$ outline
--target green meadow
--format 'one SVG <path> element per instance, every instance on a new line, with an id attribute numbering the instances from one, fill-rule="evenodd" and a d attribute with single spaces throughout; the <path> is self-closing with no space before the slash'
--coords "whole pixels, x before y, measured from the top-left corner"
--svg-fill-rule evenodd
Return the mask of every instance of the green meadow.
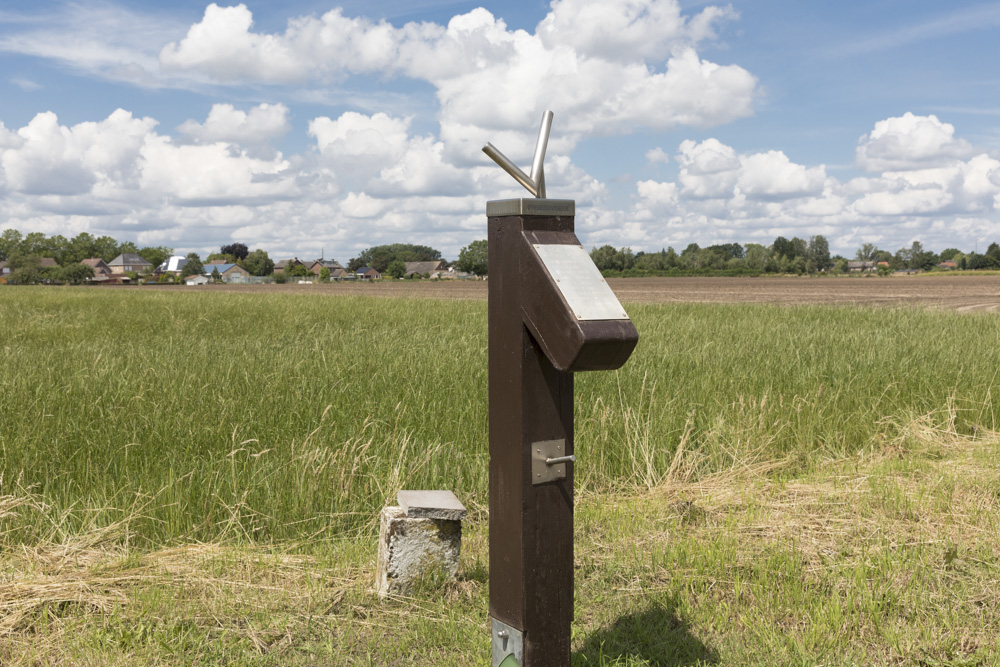
<path id="1" fill-rule="evenodd" d="M 488 490 L 486 303 L 316 295 L 129 289 L 4 287 L 0 300 L 0 664 L 487 664 Z M 1000 514 L 1000 391 L 1000 317 L 909 309 L 748 305 L 626 305 L 641 335 L 636 353 L 620 371 L 576 376 L 577 581 L 573 665 L 816 664 L 1000 665 Z M 451 488 L 470 510 L 459 580 L 409 598 L 378 602 L 372 594 L 378 512 L 402 488 Z"/>

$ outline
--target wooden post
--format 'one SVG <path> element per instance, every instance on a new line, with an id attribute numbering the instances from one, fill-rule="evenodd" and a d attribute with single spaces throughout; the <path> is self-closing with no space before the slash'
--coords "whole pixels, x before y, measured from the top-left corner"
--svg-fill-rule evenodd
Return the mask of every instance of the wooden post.
<path id="1" fill-rule="evenodd" d="M 580 318 L 580 308 L 570 302 L 544 258 L 546 246 L 580 247 L 574 233 L 573 201 L 534 199 L 488 202 L 489 317 L 490 562 L 490 613 L 492 618 L 494 666 L 512 654 L 521 667 L 557 667 L 570 665 L 570 629 L 573 613 L 573 463 L 546 464 L 544 459 L 573 456 L 573 371 L 620 368 L 635 347 L 639 335 L 611 294 L 618 312 L 615 319 Z"/>

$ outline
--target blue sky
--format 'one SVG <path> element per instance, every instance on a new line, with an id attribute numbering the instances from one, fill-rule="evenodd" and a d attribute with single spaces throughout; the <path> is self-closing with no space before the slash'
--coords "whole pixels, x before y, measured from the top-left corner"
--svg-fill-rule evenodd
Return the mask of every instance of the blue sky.
<path id="1" fill-rule="evenodd" d="M 234 240 L 266 249 L 276 258 L 325 254 L 344 261 L 370 245 L 395 242 L 429 243 L 451 258 L 468 242 L 485 236 L 485 201 L 525 194 L 478 150 L 488 140 L 527 167 L 542 110 L 556 112 L 546 169 L 549 196 L 577 200 L 577 232 L 586 245 L 610 244 L 644 250 L 726 242 L 769 244 L 777 236 L 826 235 L 834 251 L 850 255 L 865 241 L 893 251 L 918 239 L 930 248 L 980 249 L 1000 238 L 1000 3 L 739 1 L 728 4 L 666 0 L 563 0 L 519 3 L 303 1 L 234 4 L 195 2 L 28 2 L 7 0 L 0 11 L 0 227 L 72 236 L 83 231 L 204 254 Z"/>

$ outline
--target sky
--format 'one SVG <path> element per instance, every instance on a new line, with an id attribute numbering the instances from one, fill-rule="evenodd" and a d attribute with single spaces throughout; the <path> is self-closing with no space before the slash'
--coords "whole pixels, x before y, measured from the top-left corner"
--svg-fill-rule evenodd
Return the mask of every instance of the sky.
<path id="1" fill-rule="evenodd" d="M 730 242 L 770 244 L 776 237 L 825 235 L 833 252 L 851 256 L 864 242 L 892 252 L 919 239 L 927 249 L 984 250 L 1000 233 L 1000 2 L 735 0 L 730 4 L 669 0 L 565 0 L 512 2 L 309 0 L 209 4 L 192 0 L 5 0 L 0 6 L 0 228 L 71 237 L 83 232 L 204 255 L 234 241 L 265 249 L 273 257 L 350 259 L 369 246 L 405 242 L 433 246 L 453 260 L 469 242 L 486 237 L 486 201 L 531 196 L 480 151 L 488 141 L 528 170 L 543 111 L 555 112 L 545 165 L 548 197 L 576 200 L 576 233 L 588 248 L 606 244 L 646 251 Z"/>

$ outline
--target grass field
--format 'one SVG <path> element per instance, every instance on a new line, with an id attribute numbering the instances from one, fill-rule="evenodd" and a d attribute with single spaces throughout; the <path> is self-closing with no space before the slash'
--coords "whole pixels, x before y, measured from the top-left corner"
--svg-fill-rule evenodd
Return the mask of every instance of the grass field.
<path id="1" fill-rule="evenodd" d="M 269 294 L 7 287 L 0 295 L 0 662 L 28 664 L 488 664 L 487 561 L 486 308 L 483 302 Z M 1000 621 L 1000 483 L 997 378 L 1000 367 L 1000 319 L 992 314 L 955 314 L 912 309 L 750 305 L 629 305 L 642 340 L 622 371 L 577 376 L 577 619 L 574 625 L 574 664 L 998 664 Z M 371 595 L 377 513 L 402 488 L 451 488 L 470 509 L 459 582 L 381 604 Z"/>

